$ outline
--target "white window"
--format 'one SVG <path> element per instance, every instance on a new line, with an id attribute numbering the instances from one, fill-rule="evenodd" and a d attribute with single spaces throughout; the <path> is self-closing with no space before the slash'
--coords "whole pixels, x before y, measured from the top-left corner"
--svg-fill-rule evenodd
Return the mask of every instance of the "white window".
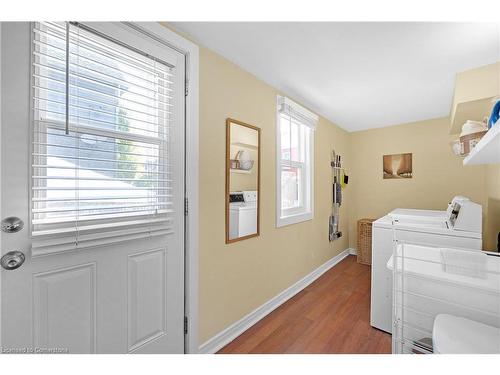
<path id="1" fill-rule="evenodd" d="M 169 157 L 169 133 L 171 114 L 174 69 L 166 63 L 113 41 L 76 24 L 54 23 L 36 23 L 33 28 L 33 141 L 31 227 L 34 247 L 41 253 L 48 247 L 63 250 L 117 241 L 127 238 L 138 238 L 169 233 L 172 202 Z"/>
<path id="2" fill-rule="evenodd" d="M 287 98 L 278 96 L 277 103 L 277 176 L 276 193 L 277 199 L 276 213 L 277 217 L 276 222 L 278 227 L 312 219 L 314 206 L 313 193 L 314 170 L 313 166 L 314 158 L 314 133 L 318 119 L 316 115 Z"/>

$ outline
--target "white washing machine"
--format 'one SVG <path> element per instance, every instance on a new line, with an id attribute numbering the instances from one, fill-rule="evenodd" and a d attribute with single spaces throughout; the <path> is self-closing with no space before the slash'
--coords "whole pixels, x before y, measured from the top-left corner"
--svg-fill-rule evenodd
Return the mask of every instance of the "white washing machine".
<path id="1" fill-rule="evenodd" d="M 229 238 L 231 239 L 238 238 L 257 233 L 257 200 L 258 198 L 257 191 L 244 191 L 240 192 L 230 192 L 229 223 Z"/>
<path id="2" fill-rule="evenodd" d="M 398 240 L 430 245 L 453 247 L 460 247 L 481 250 L 482 246 L 482 206 L 462 197 L 455 197 L 446 211 L 396 209 L 385 216 L 373 222 L 372 239 L 371 307 L 371 326 L 392 333 L 392 273 L 386 265 L 393 252 L 393 239 L 394 233 L 393 229 L 397 229 Z"/>

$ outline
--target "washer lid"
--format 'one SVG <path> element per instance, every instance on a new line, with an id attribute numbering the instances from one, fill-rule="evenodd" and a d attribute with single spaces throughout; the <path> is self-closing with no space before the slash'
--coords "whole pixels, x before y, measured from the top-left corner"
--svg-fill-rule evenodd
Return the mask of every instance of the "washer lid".
<path id="1" fill-rule="evenodd" d="M 408 209 L 401 208 L 397 208 L 389 213 L 390 216 L 396 220 L 403 221 L 407 219 L 412 220 L 435 221 L 441 221 L 446 222 L 446 211 L 432 210 Z"/>
<path id="2" fill-rule="evenodd" d="M 403 230 L 410 232 L 415 232 L 435 234 L 439 234 L 449 236 L 477 239 L 482 239 L 482 233 L 459 231 L 448 228 L 448 226 L 445 220 L 416 220 L 408 219 L 399 221 L 393 225 L 393 219 L 390 214 L 388 214 L 373 222 L 373 227 L 379 228 Z"/>
<path id="3" fill-rule="evenodd" d="M 433 347 L 434 353 L 451 354 L 500 354 L 500 328 L 495 327 L 464 318 L 446 314 L 440 314 L 435 317 L 433 328 Z"/>
<path id="4" fill-rule="evenodd" d="M 460 231 L 449 228 L 447 222 L 431 221 L 415 220 L 411 221 L 410 220 L 406 221 L 401 221 L 393 224 L 394 229 L 399 230 L 411 232 L 416 232 L 434 234 L 439 234 L 449 236 L 465 238 L 479 239 L 483 238 L 481 233 Z"/>
<path id="5" fill-rule="evenodd" d="M 233 202 L 235 203 L 230 203 L 230 210 L 239 210 L 237 211 L 246 210 L 256 210 L 257 206 L 256 202 L 244 203 L 246 202 Z"/>
<path id="6" fill-rule="evenodd" d="M 383 228 L 392 228 L 393 221 L 397 222 L 397 225 L 402 228 L 405 227 L 410 227 L 421 228 L 427 227 L 443 229 L 447 229 L 445 211 L 418 210 L 400 209 L 395 209 L 388 214 L 380 218 L 373 222 L 373 226 Z"/>
<path id="7" fill-rule="evenodd" d="M 229 204 L 229 209 L 234 211 L 238 211 L 241 207 L 245 205 L 245 203 L 243 202 L 233 202 Z"/>

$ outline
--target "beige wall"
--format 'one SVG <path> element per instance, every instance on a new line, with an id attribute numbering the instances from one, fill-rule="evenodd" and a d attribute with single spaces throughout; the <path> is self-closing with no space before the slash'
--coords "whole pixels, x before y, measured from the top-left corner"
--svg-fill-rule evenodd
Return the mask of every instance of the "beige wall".
<path id="1" fill-rule="evenodd" d="M 356 221 L 361 218 L 379 218 L 396 207 L 446 210 L 446 204 L 456 195 L 464 195 L 485 206 L 486 202 L 485 189 L 485 166 L 462 166 L 462 159 L 453 155 L 448 144 L 449 118 L 442 118 L 390 127 L 350 133 L 353 150 L 351 154 L 353 199 L 350 211 L 350 246 L 356 248 Z M 397 153 L 413 153 L 413 179 L 382 179 L 382 155 Z"/>
<path id="2" fill-rule="evenodd" d="M 276 90 L 215 53 L 200 47 L 200 235 L 199 239 L 200 287 L 199 315 L 200 343 L 204 342 L 267 301 L 328 260 L 348 247 L 347 211 L 342 208 L 341 229 L 346 236 L 332 243 L 328 242 L 328 221 L 331 199 L 331 179 L 330 156 L 332 148 L 343 155 L 345 165 L 349 168 L 349 134 L 321 117 L 316 133 L 315 158 L 315 214 L 313 220 L 281 228 L 275 228 L 275 158 Z M 229 117 L 254 125 L 261 128 L 261 236 L 226 246 L 224 239 L 225 120 Z M 344 202 L 349 202 L 351 190 L 350 184 L 345 191 Z"/>

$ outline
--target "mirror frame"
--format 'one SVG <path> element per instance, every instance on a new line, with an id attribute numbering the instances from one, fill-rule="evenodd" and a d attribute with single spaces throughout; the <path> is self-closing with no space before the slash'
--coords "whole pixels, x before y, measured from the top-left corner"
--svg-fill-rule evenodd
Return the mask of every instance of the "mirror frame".
<path id="1" fill-rule="evenodd" d="M 260 182 L 261 154 L 261 128 L 230 118 L 226 118 L 226 163 L 225 170 L 226 168 L 225 185 L 225 243 L 228 244 L 259 236 L 260 234 L 260 212 L 261 190 Z M 246 127 L 251 129 L 257 131 L 258 135 L 257 166 L 258 170 L 257 175 L 257 229 L 256 233 L 232 239 L 229 238 L 229 228 L 230 188 L 230 148 L 231 124 L 234 124 Z"/>

